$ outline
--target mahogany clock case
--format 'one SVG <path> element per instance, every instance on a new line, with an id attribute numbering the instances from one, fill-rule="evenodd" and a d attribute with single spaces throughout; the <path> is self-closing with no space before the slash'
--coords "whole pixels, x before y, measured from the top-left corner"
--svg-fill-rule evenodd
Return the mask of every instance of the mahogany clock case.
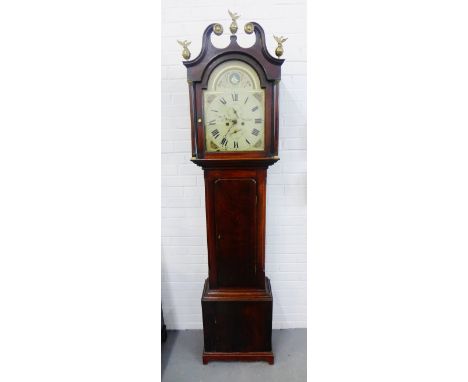
<path id="1" fill-rule="evenodd" d="M 266 361 L 272 364 L 274 360 L 271 344 L 273 297 L 269 279 L 265 277 L 265 225 L 267 168 L 278 160 L 278 88 L 283 60 L 270 55 L 266 49 L 264 32 L 260 25 L 252 22 L 256 40 L 253 46 L 246 48 L 239 47 L 236 35 L 231 35 L 229 45 L 221 49 L 211 45 L 211 35 L 216 24 L 209 25 L 204 32 L 201 52 L 197 58 L 185 62 L 189 87 L 191 124 L 192 161 L 204 169 L 209 274 L 202 293 L 202 308 L 204 335 L 203 363 L 214 360 Z M 203 91 L 207 86 L 210 75 L 217 66 L 229 60 L 243 61 L 252 67 L 258 75 L 265 96 L 264 135 L 263 151 L 230 151 L 208 152 L 205 146 L 205 133 L 203 115 Z"/>

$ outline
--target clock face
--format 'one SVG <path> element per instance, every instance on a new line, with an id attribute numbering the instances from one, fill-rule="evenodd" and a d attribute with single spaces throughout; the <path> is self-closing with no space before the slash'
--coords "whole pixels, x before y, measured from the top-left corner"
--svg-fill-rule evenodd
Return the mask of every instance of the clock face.
<path id="1" fill-rule="evenodd" d="M 212 73 L 208 82 L 208 86 L 204 93 L 204 120 L 206 152 L 213 152 L 260 151 L 264 150 L 264 135 L 265 131 L 264 120 L 265 113 L 264 106 L 264 91 L 261 87 L 258 76 L 254 69 L 242 61 L 232 60 L 219 65 Z"/>

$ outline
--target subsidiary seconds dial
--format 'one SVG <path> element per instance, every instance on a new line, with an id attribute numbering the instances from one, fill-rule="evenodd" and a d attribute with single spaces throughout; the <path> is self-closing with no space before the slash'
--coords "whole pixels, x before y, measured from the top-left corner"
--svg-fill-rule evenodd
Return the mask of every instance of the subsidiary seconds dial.
<path id="1" fill-rule="evenodd" d="M 209 103 L 205 105 L 205 126 L 206 142 L 208 151 L 248 151 L 263 150 L 264 132 L 264 119 L 263 96 L 262 92 L 242 91 L 240 89 L 235 91 L 229 91 L 216 94 L 211 94 Z"/>

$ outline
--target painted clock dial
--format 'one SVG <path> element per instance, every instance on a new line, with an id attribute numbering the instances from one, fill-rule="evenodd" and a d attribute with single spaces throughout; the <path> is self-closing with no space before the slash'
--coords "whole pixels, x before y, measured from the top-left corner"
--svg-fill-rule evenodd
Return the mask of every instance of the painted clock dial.
<path id="1" fill-rule="evenodd" d="M 214 69 L 209 78 L 207 89 L 203 91 L 204 105 L 204 125 L 206 152 L 260 151 L 264 150 L 264 137 L 265 133 L 264 118 L 265 114 L 264 99 L 264 90 L 261 88 L 259 78 L 255 70 L 243 61 L 231 60 L 223 63 Z"/>

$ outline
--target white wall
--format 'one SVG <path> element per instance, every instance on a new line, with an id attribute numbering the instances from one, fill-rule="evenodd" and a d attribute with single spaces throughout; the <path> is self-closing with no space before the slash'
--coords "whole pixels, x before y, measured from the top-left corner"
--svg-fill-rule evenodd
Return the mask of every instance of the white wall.
<path id="1" fill-rule="evenodd" d="M 201 169 L 189 161 L 191 155 L 188 87 L 186 80 L 186 70 L 182 63 L 181 48 L 175 40 L 186 39 L 192 41 L 190 48 L 193 59 L 200 52 L 202 32 L 210 23 L 219 22 L 224 26 L 225 33 L 212 42 L 218 46 L 225 46 L 229 40 L 229 9 L 240 14 L 238 37 L 239 44 L 246 47 L 253 42 L 254 37 L 243 32 L 243 25 L 249 21 L 259 22 L 265 30 L 269 50 L 272 55 L 276 46 L 272 34 L 289 37 L 284 46 L 285 50 L 280 91 L 280 130 L 279 151 L 280 161 L 269 169 L 267 183 L 266 273 L 271 280 L 274 298 L 273 328 L 306 327 L 306 34 L 306 1 L 283 0 L 265 1 L 208 1 L 164 0 L 162 11 L 162 254 L 162 301 L 166 325 L 173 329 L 202 329 L 202 318 L 200 301 L 204 279 L 208 274 L 204 201 L 204 182 Z"/>

